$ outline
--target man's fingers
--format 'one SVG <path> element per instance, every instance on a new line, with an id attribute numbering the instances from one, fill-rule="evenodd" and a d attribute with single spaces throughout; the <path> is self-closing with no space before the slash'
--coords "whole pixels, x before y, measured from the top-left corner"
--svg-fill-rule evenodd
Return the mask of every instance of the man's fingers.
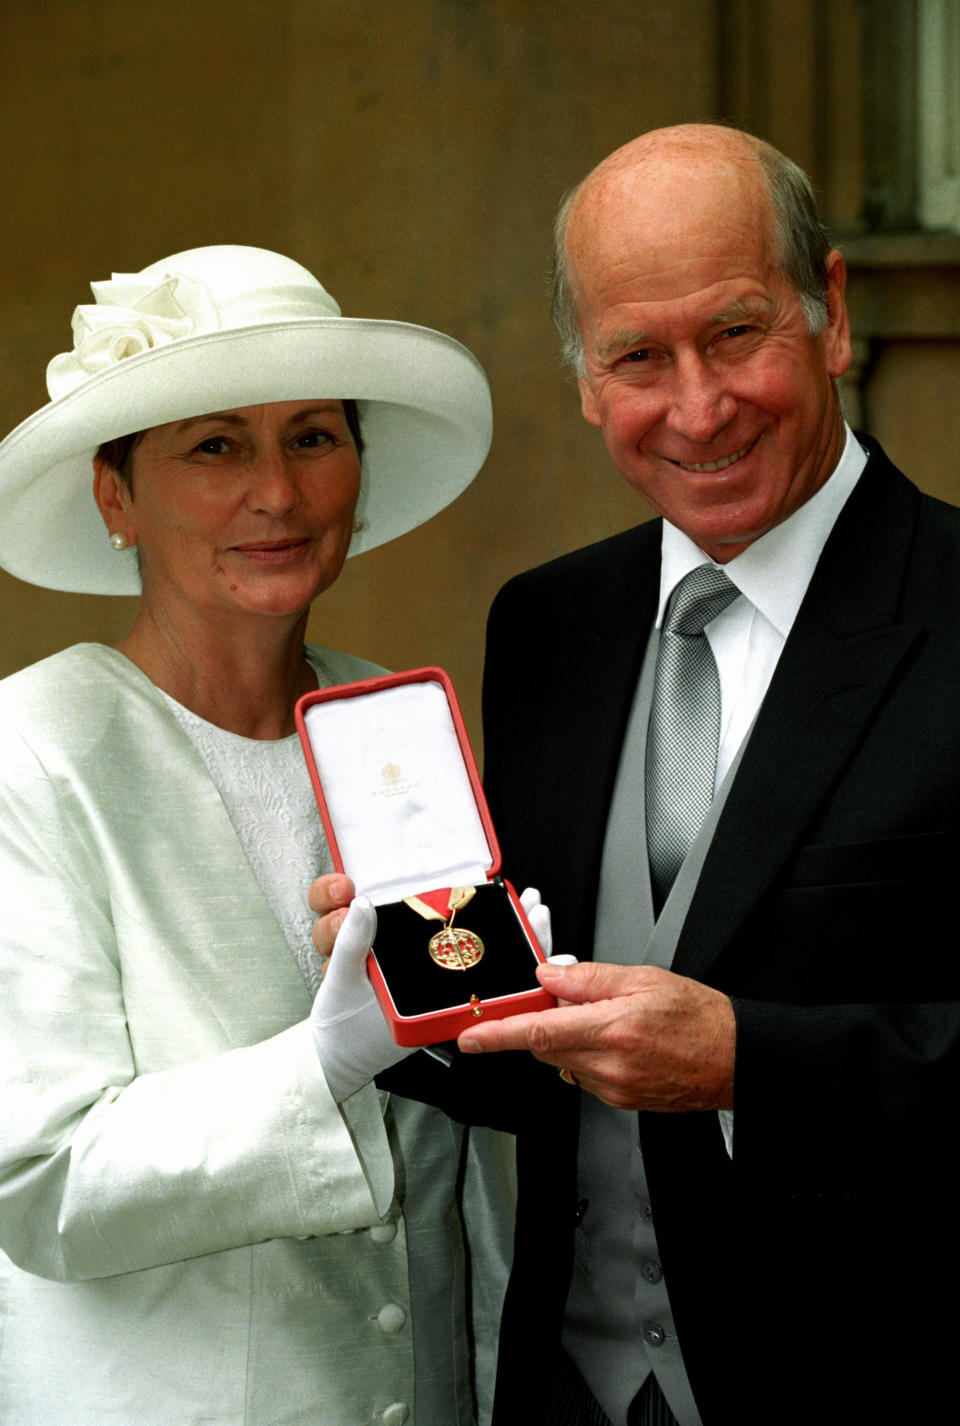
<path id="1" fill-rule="evenodd" d="M 463 1032 L 458 1041 L 459 1048 L 466 1053 L 497 1052 L 504 1050 L 525 1050 L 549 1061 L 552 1056 L 560 1056 L 574 1049 L 583 1050 L 589 1043 L 589 1031 L 583 1019 L 583 1011 L 578 1007 L 568 1011 L 561 1008 L 519 1015 L 474 1026 Z"/>
<path id="2" fill-rule="evenodd" d="M 559 958 L 538 967 L 537 976 L 542 986 L 558 998 L 574 1004 L 582 1004 L 652 991 L 662 982 L 665 973 L 654 967 L 638 966 L 625 966 L 594 962 L 580 962 L 564 965 Z"/>
<path id="3" fill-rule="evenodd" d="M 599 1046 L 599 1039 L 611 1020 L 610 1007 L 594 1012 L 590 1009 L 594 1002 L 613 1001 L 640 991 L 650 992 L 669 974 L 651 967 L 630 967 L 593 963 L 564 964 L 549 962 L 538 966 L 537 975 L 541 984 L 565 1004 L 555 1009 L 519 1015 L 470 1027 L 459 1039 L 460 1048 L 470 1053 L 515 1049 L 528 1050 L 540 1058 L 549 1059 L 576 1051 L 590 1051 Z"/>

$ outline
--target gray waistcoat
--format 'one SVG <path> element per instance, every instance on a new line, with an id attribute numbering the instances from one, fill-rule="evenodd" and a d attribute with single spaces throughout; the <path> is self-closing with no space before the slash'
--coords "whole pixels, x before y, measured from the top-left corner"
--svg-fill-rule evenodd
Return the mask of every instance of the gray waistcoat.
<path id="1" fill-rule="evenodd" d="M 652 1369 L 681 1426 L 701 1426 L 684 1365 L 660 1261 L 634 1111 L 611 1109 L 592 1096 L 583 1096 L 578 1160 L 578 1198 L 586 1206 L 577 1236 L 574 1272 L 566 1312 L 563 1343 L 615 1426 L 625 1426 L 628 1405 Z M 594 960 L 623 964 L 650 964 L 668 968 L 725 798 L 740 760 L 738 754 L 680 871 L 659 919 L 655 921 L 649 878 L 645 823 L 645 746 L 659 635 L 652 631 L 624 740 L 605 838 L 598 898 Z"/>

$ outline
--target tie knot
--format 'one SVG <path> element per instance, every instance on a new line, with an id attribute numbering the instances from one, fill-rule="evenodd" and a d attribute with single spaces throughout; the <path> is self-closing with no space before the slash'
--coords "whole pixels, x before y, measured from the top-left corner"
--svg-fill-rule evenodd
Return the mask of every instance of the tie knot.
<path id="1" fill-rule="evenodd" d="M 706 625 L 726 608 L 737 596 L 739 591 L 722 570 L 712 565 L 701 565 L 687 574 L 675 588 L 670 600 L 664 626 L 666 632 L 690 636 L 701 636 Z"/>

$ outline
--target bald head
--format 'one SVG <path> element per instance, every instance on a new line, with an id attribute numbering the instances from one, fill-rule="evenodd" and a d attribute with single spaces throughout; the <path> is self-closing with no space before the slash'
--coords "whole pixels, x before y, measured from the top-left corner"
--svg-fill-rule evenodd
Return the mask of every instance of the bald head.
<path id="1" fill-rule="evenodd" d="M 580 277 L 586 259 L 617 261 L 614 242 L 628 248 L 632 257 L 648 252 L 651 266 L 687 237 L 698 218 L 709 227 L 712 213 L 727 223 L 764 224 L 772 261 L 797 293 L 812 333 L 820 330 L 825 322 L 826 259 L 830 247 L 817 214 L 810 183 L 797 165 L 762 140 L 735 130 L 706 124 L 673 126 L 642 135 L 605 158 L 562 203 L 556 223 L 553 315 L 568 363 L 580 374 L 584 366 L 579 316 L 584 294 Z"/>

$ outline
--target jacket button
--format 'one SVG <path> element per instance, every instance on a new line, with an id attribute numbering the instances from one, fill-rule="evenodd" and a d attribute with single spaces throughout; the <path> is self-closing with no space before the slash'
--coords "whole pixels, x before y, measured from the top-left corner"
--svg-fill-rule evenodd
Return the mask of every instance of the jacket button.
<path id="1" fill-rule="evenodd" d="M 648 1261 L 643 1264 L 641 1269 L 642 1275 L 646 1281 L 652 1284 L 656 1284 L 661 1282 L 663 1276 L 662 1269 L 659 1263 L 655 1261 Z"/>
<path id="2" fill-rule="evenodd" d="M 388 1303 L 381 1308 L 377 1315 L 377 1322 L 382 1331 L 387 1334 L 392 1334 L 401 1330 L 406 1323 L 406 1313 L 398 1304 Z"/>
<path id="3" fill-rule="evenodd" d="M 646 1322 L 643 1328 L 643 1338 L 646 1344 L 651 1347 L 659 1347 L 663 1345 L 665 1340 L 666 1335 L 664 1329 L 658 1324 L 654 1322 Z"/>
<path id="4" fill-rule="evenodd" d="M 403 1426 L 409 1419 L 409 1408 L 405 1402 L 394 1402 L 385 1409 L 381 1419 L 385 1426 Z"/>
<path id="5" fill-rule="evenodd" d="M 387 1222 L 372 1226 L 369 1231 L 369 1235 L 372 1241 L 379 1244 L 386 1244 L 391 1242 L 396 1238 L 397 1232 L 397 1227 L 395 1222 Z"/>

